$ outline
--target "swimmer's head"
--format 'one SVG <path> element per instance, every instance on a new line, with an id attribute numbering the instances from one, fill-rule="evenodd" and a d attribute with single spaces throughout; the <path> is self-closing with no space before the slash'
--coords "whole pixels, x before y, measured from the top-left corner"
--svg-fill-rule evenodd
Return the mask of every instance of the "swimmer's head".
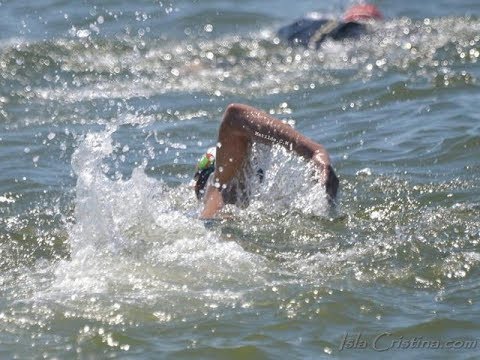
<path id="1" fill-rule="evenodd" d="M 215 168 L 215 163 L 216 149 L 217 148 L 213 147 L 208 149 L 206 153 L 201 157 L 196 167 L 196 171 L 194 176 L 195 186 L 194 185 L 196 195 L 199 200 L 203 197 L 208 179 L 210 175 L 214 172 Z"/>
<path id="2" fill-rule="evenodd" d="M 376 6 L 371 4 L 360 4 L 358 5 L 354 5 L 347 9 L 344 15 L 344 21 L 349 22 L 353 22 L 373 20 L 379 20 L 383 18 L 382 14 Z"/>

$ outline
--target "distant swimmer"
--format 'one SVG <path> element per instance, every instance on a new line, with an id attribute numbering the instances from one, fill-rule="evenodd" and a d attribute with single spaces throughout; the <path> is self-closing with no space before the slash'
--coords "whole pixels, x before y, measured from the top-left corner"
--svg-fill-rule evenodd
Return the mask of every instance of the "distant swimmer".
<path id="1" fill-rule="evenodd" d="M 325 187 L 326 193 L 331 201 L 336 197 L 339 181 L 332 167 L 329 155 L 323 146 L 298 132 L 288 125 L 260 110 L 246 105 L 238 104 L 231 104 L 226 108 L 219 130 L 217 147 L 209 149 L 207 153 L 198 162 L 194 178 L 195 182 L 195 191 L 198 199 L 203 200 L 204 206 L 200 216 L 204 219 L 210 219 L 215 217 L 224 204 L 235 204 L 246 186 L 245 182 L 241 177 L 242 170 L 249 162 L 250 147 L 255 143 L 273 145 L 277 144 L 310 161 L 314 165 L 319 180 Z M 264 174 L 263 169 L 256 169 L 251 175 L 262 181 Z"/>
<path id="2" fill-rule="evenodd" d="M 355 5 L 349 8 L 344 14 L 342 19 L 318 18 L 304 18 L 297 21 L 292 24 L 282 27 L 278 32 L 279 38 L 291 45 L 299 45 L 314 49 L 318 49 L 324 40 L 331 39 L 337 41 L 348 39 L 355 39 L 369 32 L 369 23 L 384 18 L 376 6 L 369 4 L 363 4 L 361 5 Z"/>

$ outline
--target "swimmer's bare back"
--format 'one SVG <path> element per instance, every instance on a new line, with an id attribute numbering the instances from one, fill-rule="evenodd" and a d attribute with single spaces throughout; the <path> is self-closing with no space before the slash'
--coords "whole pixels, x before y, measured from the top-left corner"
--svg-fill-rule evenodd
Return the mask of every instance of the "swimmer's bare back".
<path id="1" fill-rule="evenodd" d="M 331 165 L 329 154 L 323 146 L 298 132 L 288 125 L 262 111 L 247 105 L 237 104 L 232 104 L 227 107 L 220 125 L 216 155 L 215 171 L 213 175 L 214 184 L 207 187 L 204 203 L 204 207 L 200 217 L 204 219 L 214 218 L 217 213 L 224 205 L 220 190 L 234 178 L 245 163 L 249 147 L 253 142 L 257 142 L 271 145 L 278 144 L 306 159 L 312 161 L 318 170 L 319 181 L 325 186 L 327 194 L 333 199 L 336 195 L 339 182 Z"/>

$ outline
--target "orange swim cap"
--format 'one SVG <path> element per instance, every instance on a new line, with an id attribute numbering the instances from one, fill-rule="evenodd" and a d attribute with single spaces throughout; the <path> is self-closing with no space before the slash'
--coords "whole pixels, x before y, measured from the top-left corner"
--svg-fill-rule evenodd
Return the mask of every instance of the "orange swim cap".
<path id="1" fill-rule="evenodd" d="M 382 19 L 383 17 L 381 13 L 378 8 L 374 5 L 370 4 L 365 4 L 361 5 L 354 5 L 348 9 L 346 11 L 344 15 L 344 21 L 348 22 L 355 21 L 367 20 L 376 19 Z"/>

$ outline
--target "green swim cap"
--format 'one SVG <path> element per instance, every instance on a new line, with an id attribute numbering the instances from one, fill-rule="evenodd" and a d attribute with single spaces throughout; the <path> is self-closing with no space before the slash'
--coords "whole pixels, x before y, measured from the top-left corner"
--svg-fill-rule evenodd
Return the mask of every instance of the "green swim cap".
<path id="1" fill-rule="evenodd" d="M 201 158 L 197 164 L 197 169 L 201 171 L 211 167 L 214 167 L 215 162 L 216 148 L 212 147 L 207 150 L 207 154 L 206 152 Z"/>
<path id="2" fill-rule="evenodd" d="M 213 147 L 208 149 L 206 153 L 201 157 L 197 164 L 197 168 L 194 176 L 195 184 L 195 191 L 196 195 L 199 200 L 203 197 L 204 189 L 207 183 L 209 176 L 214 172 L 215 168 L 215 162 L 216 148 Z"/>

